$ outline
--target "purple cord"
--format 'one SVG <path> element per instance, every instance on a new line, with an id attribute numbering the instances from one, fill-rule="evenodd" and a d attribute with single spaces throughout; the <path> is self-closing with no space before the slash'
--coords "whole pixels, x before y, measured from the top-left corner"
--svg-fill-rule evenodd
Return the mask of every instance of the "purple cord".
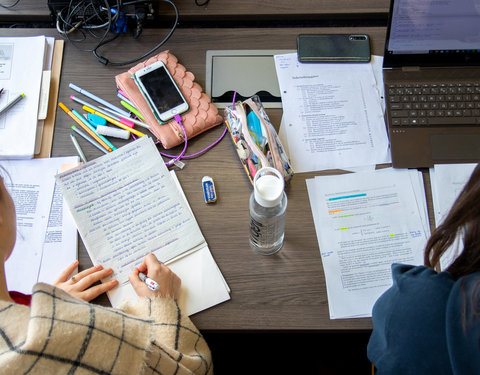
<path id="1" fill-rule="evenodd" d="M 204 153 L 212 148 L 218 144 L 222 140 L 226 133 L 229 127 L 225 127 L 224 131 L 220 137 L 213 143 L 207 147 L 200 151 L 194 154 L 186 155 L 185 154 L 187 146 L 187 134 L 180 116 L 176 114 L 175 119 L 182 129 L 185 137 L 185 145 L 183 151 L 178 155 L 172 155 L 164 153 L 159 151 L 162 156 L 167 157 L 173 159 L 165 163 L 167 166 L 171 166 L 177 161 L 183 158 L 188 159 L 194 158 Z"/>
<path id="2" fill-rule="evenodd" d="M 185 154 L 187 147 L 187 134 L 185 129 L 180 115 L 175 115 L 175 119 L 182 129 L 185 137 L 185 145 L 183 151 L 178 155 L 172 155 L 164 153 L 159 151 L 162 156 L 173 159 L 165 163 L 167 166 L 171 166 L 177 161 L 183 158 L 188 159 L 194 158 L 206 152 L 218 144 L 223 138 L 227 134 L 228 127 L 226 126 L 221 136 L 213 143 L 207 147 L 200 151 L 194 154 L 186 155 Z M 232 103 L 232 110 L 234 110 L 235 106 L 236 90 L 234 92 Z M 159 143 L 158 141 L 155 143 Z"/>
<path id="3" fill-rule="evenodd" d="M 176 114 L 174 118 L 181 127 L 183 131 L 185 138 L 184 143 L 184 147 L 181 153 L 177 156 L 172 156 L 160 152 L 161 155 L 172 158 L 173 159 L 165 163 L 167 166 L 171 166 L 177 161 L 184 157 L 188 144 L 188 139 L 187 135 L 186 130 L 184 127 L 183 122 L 180 115 Z"/>

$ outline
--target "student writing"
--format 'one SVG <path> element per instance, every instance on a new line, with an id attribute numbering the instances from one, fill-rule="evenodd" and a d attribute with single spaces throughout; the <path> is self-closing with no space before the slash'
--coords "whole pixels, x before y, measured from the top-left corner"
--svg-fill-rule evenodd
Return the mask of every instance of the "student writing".
<path id="1" fill-rule="evenodd" d="M 69 373 L 98 374 L 212 374 L 213 370 L 209 348 L 202 336 L 188 317 L 184 316 L 176 302 L 180 288 L 181 281 L 170 269 L 158 261 L 153 254 L 147 255 L 140 266 L 131 272 L 129 279 L 140 299 L 136 304 L 125 305 L 123 309 L 116 309 L 95 305 L 88 302 L 100 294 L 118 285 L 115 280 L 99 285 L 92 285 L 97 281 L 111 274 L 112 270 L 98 266 L 87 269 L 70 278 L 70 274 L 78 266 L 76 262 L 63 271 L 53 286 L 40 283 L 34 286 L 30 302 L 27 298 L 14 298 L 31 306 L 15 303 L 7 289 L 4 265 L 14 247 L 16 236 L 16 223 L 14 203 L 4 184 L 3 178 L 0 179 L 0 366 L 2 374 L 65 374 Z M 159 284 L 159 288 L 153 292 L 138 276 L 140 271 Z"/>

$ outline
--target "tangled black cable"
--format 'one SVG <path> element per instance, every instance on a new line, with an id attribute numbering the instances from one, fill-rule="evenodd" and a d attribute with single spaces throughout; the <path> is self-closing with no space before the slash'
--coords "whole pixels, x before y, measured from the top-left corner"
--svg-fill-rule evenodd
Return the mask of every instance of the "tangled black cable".
<path id="1" fill-rule="evenodd" d="M 112 62 L 108 59 L 100 55 L 98 50 L 102 47 L 116 39 L 121 34 L 118 32 L 108 40 L 107 37 L 112 28 L 119 20 L 121 13 L 120 11 L 123 6 L 147 2 L 144 0 L 124 2 L 120 0 L 117 0 L 115 5 L 110 5 L 108 0 L 103 0 L 104 8 L 96 7 L 93 0 L 76 2 L 73 6 L 74 0 L 70 0 L 69 6 L 61 10 L 57 16 L 57 30 L 62 35 L 76 47 L 82 51 L 88 52 L 92 52 L 99 62 L 105 65 L 118 66 L 129 65 L 144 59 L 165 44 L 177 27 L 179 16 L 178 10 L 175 4 L 170 0 L 160 0 L 171 5 L 175 12 L 175 20 L 173 26 L 163 40 L 150 50 L 137 58 L 131 60 L 119 62 Z M 87 33 L 94 38 L 100 39 L 96 46 L 90 49 L 82 49 L 76 44 L 87 39 Z M 74 32 L 78 32 L 82 35 L 80 39 L 74 39 L 69 35 Z M 96 30 L 104 30 L 103 34 L 97 35 Z"/>

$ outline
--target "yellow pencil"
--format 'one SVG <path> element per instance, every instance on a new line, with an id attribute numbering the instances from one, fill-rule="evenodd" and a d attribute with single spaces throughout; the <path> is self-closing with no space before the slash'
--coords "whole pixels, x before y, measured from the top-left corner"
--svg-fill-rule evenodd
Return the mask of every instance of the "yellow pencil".
<path id="1" fill-rule="evenodd" d="M 84 105 L 82 108 L 86 111 L 90 113 L 94 114 L 103 118 L 109 122 L 136 135 L 140 137 L 146 136 L 145 135 L 145 134 L 135 129 L 131 128 L 112 118 L 93 109 L 89 107 Z"/>
<path id="2" fill-rule="evenodd" d="M 112 148 L 110 147 L 95 133 L 84 124 L 83 124 L 81 120 L 77 118 L 72 111 L 67 108 L 62 102 L 59 102 L 58 104 L 60 108 L 61 108 L 83 129 L 91 136 L 103 147 L 110 152 L 112 151 Z"/>

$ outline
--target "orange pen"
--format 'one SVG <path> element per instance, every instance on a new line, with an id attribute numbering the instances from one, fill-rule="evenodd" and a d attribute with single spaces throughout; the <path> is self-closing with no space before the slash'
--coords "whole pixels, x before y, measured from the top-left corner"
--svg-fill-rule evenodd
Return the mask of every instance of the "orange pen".
<path id="1" fill-rule="evenodd" d="M 73 114 L 71 110 L 70 110 L 61 102 L 58 103 L 58 104 L 60 108 L 61 108 L 83 129 L 91 136 L 101 145 L 107 150 L 110 152 L 112 151 L 112 148 L 107 145 L 101 138 L 90 129 L 83 124 L 80 119 L 79 119 Z"/>

